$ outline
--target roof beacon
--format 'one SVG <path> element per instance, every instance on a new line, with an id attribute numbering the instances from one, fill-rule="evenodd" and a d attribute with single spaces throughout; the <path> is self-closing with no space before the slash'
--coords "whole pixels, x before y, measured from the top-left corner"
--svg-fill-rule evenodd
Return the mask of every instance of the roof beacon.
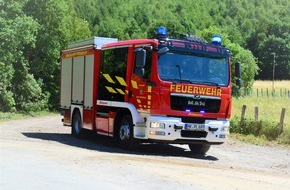
<path id="1" fill-rule="evenodd" d="M 167 31 L 166 27 L 161 27 L 163 26 L 157 28 L 157 37 L 158 39 L 167 38 Z"/>
<path id="2" fill-rule="evenodd" d="M 212 40 L 212 44 L 217 45 L 219 45 L 219 47 L 222 43 L 222 37 L 219 35 L 213 35 Z"/>

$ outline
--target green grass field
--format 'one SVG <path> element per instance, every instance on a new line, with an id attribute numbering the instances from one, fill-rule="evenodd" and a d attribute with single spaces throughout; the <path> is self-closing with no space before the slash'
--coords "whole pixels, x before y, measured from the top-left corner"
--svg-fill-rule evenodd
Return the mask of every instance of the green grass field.
<path id="1" fill-rule="evenodd" d="M 284 95 L 285 88 L 290 91 L 290 81 L 275 81 L 275 92 L 280 91 L 280 89 L 283 89 L 283 96 L 281 97 L 278 95 L 274 97 L 270 95 L 267 97 L 264 90 L 264 94 L 262 97 L 260 89 L 265 89 L 268 88 L 272 90 L 272 81 L 256 81 L 253 86 L 253 94 L 245 97 L 237 98 L 233 98 L 233 105 L 232 116 L 236 116 L 240 117 L 241 115 L 242 106 L 245 105 L 247 106 L 246 111 L 246 117 L 254 118 L 254 110 L 257 106 L 259 110 L 259 119 L 271 121 L 279 123 L 280 121 L 280 117 L 282 108 L 286 108 L 285 120 L 284 118 L 284 123 L 288 128 L 290 125 L 290 97 Z M 257 98 L 256 89 L 259 89 L 259 96 Z"/>
<path id="2" fill-rule="evenodd" d="M 287 145 L 290 140 L 290 124 L 290 98 L 288 95 L 288 91 L 290 91 L 290 81 L 274 81 L 275 92 L 279 92 L 282 91 L 282 97 L 280 94 L 276 94 L 276 96 L 271 96 L 272 88 L 272 81 L 256 81 L 253 86 L 253 93 L 248 96 L 237 98 L 233 98 L 232 119 L 241 118 L 242 105 L 246 105 L 247 106 L 246 110 L 245 117 L 246 118 L 254 120 L 255 116 L 255 107 L 258 107 L 259 112 L 259 116 L 258 120 L 261 121 L 274 124 L 279 124 L 282 108 L 286 109 L 283 128 L 287 136 L 286 137 Z M 265 92 L 268 87 L 269 92 L 268 97 Z M 263 96 L 261 95 L 262 88 L 263 90 Z M 259 94 L 257 97 L 257 88 Z"/>

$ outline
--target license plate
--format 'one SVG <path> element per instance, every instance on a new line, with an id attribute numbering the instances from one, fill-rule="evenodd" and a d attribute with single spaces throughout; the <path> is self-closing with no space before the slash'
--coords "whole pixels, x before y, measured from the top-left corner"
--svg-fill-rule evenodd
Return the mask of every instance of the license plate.
<path id="1" fill-rule="evenodd" d="M 185 124 L 185 129 L 188 130 L 200 131 L 204 131 L 205 129 L 205 125 L 203 124 Z"/>

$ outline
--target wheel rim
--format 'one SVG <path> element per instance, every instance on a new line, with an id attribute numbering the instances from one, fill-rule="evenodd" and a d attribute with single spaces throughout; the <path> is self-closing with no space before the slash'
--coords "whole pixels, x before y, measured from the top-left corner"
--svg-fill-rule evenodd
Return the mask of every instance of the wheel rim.
<path id="1" fill-rule="evenodd" d="M 119 136 L 121 141 L 128 141 L 130 137 L 130 127 L 128 123 L 125 123 L 121 125 L 120 130 Z"/>

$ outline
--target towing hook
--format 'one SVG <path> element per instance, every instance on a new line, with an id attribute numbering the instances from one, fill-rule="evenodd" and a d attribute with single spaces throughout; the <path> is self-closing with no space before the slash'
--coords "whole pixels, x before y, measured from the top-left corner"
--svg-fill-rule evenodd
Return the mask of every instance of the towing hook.
<path id="1" fill-rule="evenodd" d="M 180 130 L 183 129 L 183 126 L 178 126 L 174 124 L 174 129 L 177 129 L 175 130 L 180 129 Z"/>

